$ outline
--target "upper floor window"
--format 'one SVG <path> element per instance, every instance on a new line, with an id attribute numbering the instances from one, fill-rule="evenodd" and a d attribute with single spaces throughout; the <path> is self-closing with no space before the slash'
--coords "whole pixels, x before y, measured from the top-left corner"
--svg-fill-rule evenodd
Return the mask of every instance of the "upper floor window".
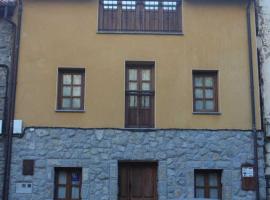
<path id="1" fill-rule="evenodd" d="M 123 0 L 100 0 L 99 11 L 99 23 L 98 28 L 100 32 L 123 32 L 164 33 L 182 33 L 182 0 Z"/>
<path id="2" fill-rule="evenodd" d="M 58 96 L 57 109 L 60 110 L 83 110 L 84 108 L 84 69 L 59 69 L 58 74 Z"/>
<path id="3" fill-rule="evenodd" d="M 193 108 L 194 112 L 218 112 L 218 97 L 217 76 L 217 72 L 215 71 L 194 71 L 193 74 Z"/>
<path id="4" fill-rule="evenodd" d="M 126 76 L 126 103 L 125 101 L 126 109 L 126 113 L 125 126 L 128 127 L 151 128 L 155 127 L 154 126 L 154 63 L 150 62 L 145 63 L 137 62 L 133 63 L 127 63 Z"/>

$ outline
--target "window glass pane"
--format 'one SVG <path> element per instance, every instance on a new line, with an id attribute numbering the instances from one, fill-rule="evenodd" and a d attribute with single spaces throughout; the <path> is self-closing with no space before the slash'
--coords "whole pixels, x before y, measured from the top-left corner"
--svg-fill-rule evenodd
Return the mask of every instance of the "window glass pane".
<path id="1" fill-rule="evenodd" d="M 58 189 L 58 198 L 66 198 L 66 188 L 62 186 L 59 186 Z"/>
<path id="2" fill-rule="evenodd" d="M 73 84 L 75 84 L 80 85 L 81 83 L 81 77 L 83 76 L 79 75 L 73 75 Z"/>
<path id="3" fill-rule="evenodd" d="M 71 75 L 64 74 L 63 77 L 63 84 L 71 84 Z"/>
<path id="4" fill-rule="evenodd" d="M 195 102 L 195 109 L 198 110 L 203 110 L 203 101 L 197 100 Z"/>
<path id="5" fill-rule="evenodd" d="M 205 109 L 210 110 L 214 110 L 214 101 L 210 100 L 207 100 L 205 105 Z"/>
<path id="6" fill-rule="evenodd" d="M 218 184 L 217 180 L 218 181 L 217 173 L 216 175 L 216 173 L 212 173 L 210 174 L 209 175 L 209 185 L 212 186 L 217 186 Z"/>
<path id="7" fill-rule="evenodd" d="M 80 98 L 74 98 L 73 101 L 73 108 L 80 108 L 81 106 L 81 102 Z"/>
<path id="8" fill-rule="evenodd" d="M 117 1 L 115 0 L 105 0 L 103 1 L 104 7 L 104 9 L 114 10 L 117 9 Z"/>
<path id="9" fill-rule="evenodd" d="M 204 186 L 204 176 L 200 174 L 197 174 L 196 177 L 196 186 Z"/>
<path id="10" fill-rule="evenodd" d="M 73 96 L 81 96 L 81 87 L 73 87 Z"/>
<path id="11" fill-rule="evenodd" d="M 72 185 L 79 185 L 80 181 L 80 174 L 78 173 L 74 173 L 76 172 L 72 173 Z"/>
<path id="12" fill-rule="evenodd" d="M 149 108 L 150 106 L 150 97 L 148 96 L 142 96 L 142 101 L 141 99 L 142 102 L 141 103 L 143 108 Z"/>
<path id="13" fill-rule="evenodd" d="M 130 96 L 129 99 L 129 107 L 133 108 L 136 107 L 137 107 L 137 96 Z"/>
<path id="14" fill-rule="evenodd" d="M 149 91 L 150 89 L 150 83 L 145 82 L 143 83 L 142 84 L 142 90 L 145 91 Z"/>
<path id="15" fill-rule="evenodd" d="M 59 171 L 58 182 L 60 184 L 66 184 L 66 172 L 61 171 L 60 173 Z"/>
<path id="16" fill-rule="evenodd" d="M 173 1 L 172 2 L 166 1 L 162 3 L 163 5 L 163 9 L 166 10 L 171 11 L 172 10 L 176 10 L 176 7 L 177 3 Z"/>
<path id="17" fill-rule="evenodd" d="M 72 187 L 72 199 L 79 199 L 79 188 L 77 187 Z"/>
<path id="18" fill-rule="evenodd" d="M 203 90 L 201 89 L 195 89 L 195 98 L 203 98 Z"/>
<path id="19" fill-rule="evenodd" d="M 205 86 L 208 87 L 213 87 L 213 78 L 211 77 L 206 77 L 205 80 Z"/>
<path id="20" fill-rule="evenodd" d="M 129 82 L 129 90 L 137 90 L 137 83 L 135 82 Z"/>
<path id="21" fill-rule="evenodd" d="M 200 87 L 204 86 L 203 85 L 203 78 L 201 77 L 195 77 L 195 86 Z"/>
<path id="22" fill-rule="evenodd" d="M 69 98 L 63 98 L 62 101 L 62 108 L 70 108 L 71 106 L 71 99 Z"/>
<path id="23" fill-rule="evenodd" d="M 148 10 L 158 10 L 158 6 L 159 2 L 157 1 L 145 1 L 145 9 Z"/>
<path id="24" fill-rule="evenodd" d="M 122 9 L 127 10 L 135 10 L 136 9 L 135 4 L 136 6 L 136 1 L 122 1 Z"/>
<path id="25" fill-rule="evenodd" d="M 136 81 L 137 79 L 137 70 L 135 69 L 129 69 L 129 80 L 131 80 Z"/>
<path id="26" fill-rule="evenodd" d="M 210 198 L 217 199 L 218 199 L 218 189 L 210 189 Z"/>
<path id="27" fill-rule="evenodd" d="M 214 94 L 213 89 L 206 89 L 205 92 L 205 98 L 213 98 L 214 96 Z"/>
<path id="28" fill-rule="evenodd" d="M 63 96 L 71 96 L 71 87 L 65 86 L 63 88 Z"/>
<path id="29" fill-rule="evenodd" d="M 204 190 L 205 189 L 196 188 L 196 198 L 204 198 L 205 197 Z"/>
<path id="30" fill-rule="evenodd" d="M 151 73 L 150 72 L 152 71 L 148 70 L 142 70 L 142 80 L 146 81 L 150 81 L 151 77 Z"/>

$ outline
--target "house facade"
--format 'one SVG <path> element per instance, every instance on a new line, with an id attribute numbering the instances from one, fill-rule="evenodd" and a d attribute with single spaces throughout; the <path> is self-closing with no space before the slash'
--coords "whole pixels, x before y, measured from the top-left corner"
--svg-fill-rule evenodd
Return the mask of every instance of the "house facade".
<path id="1" fill-rule="evenodd" d="M 256 50 L 255 13 L 254 6 L 243 0 L 228 1 L 198 0 L 149 1 L 89 0 L 50 1 L 46 0 L 25 0 L 23 4 L 21 38 L 18 65 L 18 72 L 15 107 L 15 120 L 21 120 L 25 129 L 14 137 L 11 158 L 10 184 L 9 199 L 62 200 L 127 200 L 132 199 L 143 200 L 210 199 L 238 200 L 265 199 L 264 152 L 264 136 L 261 130 L 260 100 L 257 55 Z"/>

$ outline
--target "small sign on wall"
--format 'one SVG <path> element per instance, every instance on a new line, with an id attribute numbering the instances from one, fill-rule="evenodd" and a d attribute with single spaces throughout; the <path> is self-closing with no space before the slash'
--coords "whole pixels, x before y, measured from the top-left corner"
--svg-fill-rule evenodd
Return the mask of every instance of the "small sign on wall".
<path id="1" fill-rule="evenodd" d="M 20 183 L 16 183 L 16 193 L 19 194 L 31 194 L 32 192 L 32 183 L 26 182 L 22 182 Z"/>
<path id="2" fill-rule="evenodd" d="M 244 190 L 256 190 L 256 180 L 255 169 L 254 165 L 250 164 L 243 164 L 241 168 L 241 172 L 242 188 Z"/>

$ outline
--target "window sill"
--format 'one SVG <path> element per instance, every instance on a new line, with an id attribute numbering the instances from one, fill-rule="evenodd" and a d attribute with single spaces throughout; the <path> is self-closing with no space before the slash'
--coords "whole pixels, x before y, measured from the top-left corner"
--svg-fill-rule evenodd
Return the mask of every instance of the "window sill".
<path id="1" fill-rule="evenodd" d="M 145 127 L 139 128 L 140 127 L 136 128 L 132 128 L 127 127 L 123 128 L 128 131 L 134 132 L 138 131 L 142 131 L 149 132 L 157 130 L 156 128 L 143 128 Z"/>
<path id="2" fill-rule="evenodd" d="M 133 35 L 131 34 L 136 35 L 170 35 L 181 36 L 185 34 L 182 32 L 152 32 L 148 31 L 150 32 L 138 31 L 110 31 L 100 30 L 96 32 L 98 33 L 96 34 L 128 34 Z"/>
<path id="3" fill-rule="evenodd" d="M 220 115 L 223 113 L 219 112 L 192 112 L 192 114 L 197 115 Z"/>
<path id="4" fill-rule="evenodd" d="M 55 112 L 64 113 L 83 113 L 86 111 L 84 110 L 61 110 L 57 109 L 56 111 L 55 109 Z"/>

